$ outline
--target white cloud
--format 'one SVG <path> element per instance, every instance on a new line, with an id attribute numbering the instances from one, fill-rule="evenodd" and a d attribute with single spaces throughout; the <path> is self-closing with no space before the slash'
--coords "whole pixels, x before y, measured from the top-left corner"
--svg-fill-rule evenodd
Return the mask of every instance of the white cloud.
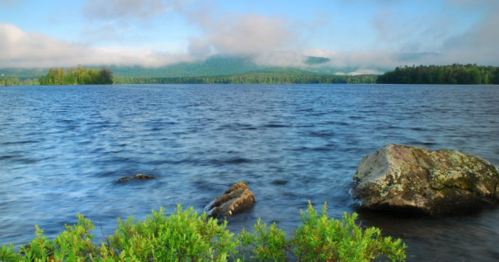
<path id="1" fill-rule="evenodd" d="M 83 30 L 81 34 L 83 39 L 87 41 L 94 42 L 121 42 L 128 41 L 129 26 L 123 25 L 119 27 L 115 26 L 114 23 L 104 23 L 97 26 L 91 26 L 87 25 Z"/>
<path id="2" fill-rule="evenodd" d="M 80 65 L 127 65 L 160 66 L 181 61 L 189 61 L 192 59 L 188 55 L 181 53 L 165 53 L 148 50 L 142 51 L 134 51 L 121 48 L 93 48 L 89 46 L 80 44 L 72 43 L 52 38 L 42 34 L 24 32 L 19 28 L 11 24 L 0 24 L 0 59 L 2 67 L 8 68 L 11 67 L 35 67 L 39 68 L 44 67 L 66 67 Z"/>
<path id="3" fill-rule="evenodd" d="M 495 5 L 496 7 L 499 4 L 497 0 L 445 0 L 452 5 L 455 5 L 463 7 L 468 9 L 487 9 Z"/>
<path id="4" fill-rule="evenodd" d="M 182 26 L 182 9 L 187 5 L 198 0 L 110 0 L 106 1 L 98 0 L 86 0 L 82 9 L 84 17 L 88 20 L 83 29 L 81 29 L 80 36 L 81 41 L 96 46 L 109 47 L 105 50 L 111 50 L 111 47 L 128 52 L 134 52 L 138 55 L 142 53 L 145 55 L 152 53 L 159 54 L 165 54 L 170 53 L 172 57 L 178 58 L 178 62 L 182 62 L 190 58 L 186 55 L 188 39 L 185 38 L 187 34 L 183 34 L 178 26 Z M 147 65 L 160 65 L 161 61 L 152 63 L 151 59 L 144 57 L 143 61 L 148 61 Z M 133 59 L 129 64 L 135 63 L 137 59 Z M 173 62 L 170 58 L 164 64 Z M 158 59 L 165 57 L 162 55 L 158 55 Z M 179 35 L 184 38 L 176 37 Z M 173 21 L 174 25 L 170 22 Z"/>
<path id="5" fill-rule="evenodd" d="M 189 54 L 190 54 L 195 57 L 204 58 L 212 54 L 212 49 L 210 44 L 205 40 L 200 38 L 192 37 L 189 40 L 188 50 Z"/>
<path id="6" fill-rule="evenodd" d="M 98 64 L 107 65 L 111 64 L 114 65 L 138 65 L 148 67 L 158 67 L 181 62 L 189 62 L 194 60 L 191 57 L 184 53 L 171 53 L 148 50 L 142 51 L 133 51 L 125 49 L 115 48 L 97 48 L 93 50 L 94 55 L 92 59 L 85 64 L 94 65 Z"/>
<path id="7" fill-rule="evenodd" d="M 347 73 L 350 75 L 358 75 L 375 74 L 381 74 L 384 72 L 374 69 L 359 69 L 353 72 Z"/>
<path id="8" fill-rule="evenodd" d="M 499 65 L 499 34 L 495 33 L 499 27 L 499 0 L 443 0 L 441 7 L 453 9 L 447 13 L 436 9 L 422 13 L 399 10 L 401 2 L 396 0 L 376 0 L 377 6 L 370 14 L 371 31 L 364 35 L 345 35 L 344 30 L 335 31 L 330 20 L 335 18 L 318 13 L 317 20 L 306 22 L 283 16 L 274 16 L 257 13 L 231 13 L 208 1 L 198 0 L 86 0 L 83 11 L 89 22 L 81 30 L 83 42 L 75 43 L 54 38 L 44 34 L 26 32 L 12 24 L 0 24 L 0 61 L 2 67 L 39 67 L 72 66 L 76 64 L 99 65 L 132 65 L 157 66 L 203 58 L 215 54 L 251 54 L 259 64 L 282 66 L 305 66 L 306 56 L 317 56 L 331 58 L 327 64 L 334 67 L 363 70 L 375 68 L 391 68 L 402 65 L 468 63 Z M 175 30 L 179 31 L 178 24 L 184 29 L 197 29 L 190 32 L 186 31 L 171 37 L 156 38 L 158 33 L 168 34 Z M 320 48 L 313 47 L 311 39 L 323 34 L 328 36 Z M 347 51 L 333 48 L 336 42 L 352 42 L 352 48 Z M 11 0 L 0 0 L 0 6 L 11 6 L 22 2 Z M 474 15 L 464 20 L 458 14 L 467 9 Z M 173 26 L 165 21 L 172 17 L 177 24 Z M 154 50 L 178 50 L 167 52 L 159 52 Z M 160 19 L 152 19 L 167 14 Z"/>
<path id="9" fill-rule="evenodd" d="M 466 10 L 480 13 L 481 17 L 467 30 L 459 34 L 450 37 L 443 43 L 443 55 L 435 62 L 446 63 L 475 63 L 485 65 L 499 66 L 499 35 L 497 31 L 499 27 L 499 16 L 497 16 L 499 9 L 499 1 L 495 0 L 446 0 L 451 4 Z"/>
<path id="10" fill-rule="evenodd" d="M 251 54 L 274 50 L 281 50 L 293 46 L 297 39 L 295 32 L 289 27 L 289 23 L 284 18 L 263 16 L 258 14 L 240 14 L 214 18 L 207 15 L 200 17 L 191 17 L 191 21 L 200 27 L 202 33 L 202 37 L 194 38 L 190 41 L 199 41 L 200 38 L 205 44 L 210 46 L 216 53 L 238 53 Z M 197 43 L 192 42 L 191 45 L 196 46 Z"/>
<path id="11" fill-rule="evenodd" d="M 474 63 L 499 66 L 499 34 L 495 33 L 499 27 L 499 17 L 494 15 L 490 15 L 461 35 L 455 37 L 449 38 L 445 45 L 447 52 L 446 60 L 454 60 L 454 62 L 463 63 Z"/>
<path id="12" fill-rule="evenodd" d="M 307 49 L 302 52 L 304 55 L 309 56 L 320 57 L 331 58 L 337 55 L 337 53 L 333 51 L 328 49 L 318 48 L 310 48 L 312 49 Z"/>
<path id="13" fill-rule="evenodd" d="M 25 0 L 0 0 L 0 6 L 13 7 L 23 4 L 27 1 Z"/>
<path id="14" fill-rule="evenodd" d="M 377 13 L 371 20 L 371 24 L 377 35 L 375 44 L 369 46 L 367 52 L 363 51 L 352 52 L 348 55 L 342 55 L 336 64 L 367 66 L 392 67 L 402 65 L 427 64 L 474 63 L 488 65 L 499 65 L 499 35 L 495 33 L 499 27 L 499 0 L 444 0 L 445 4 L 439 9 L 429 9 L 424 13 L 405 13 L 395 7 L 401 2 L 379 0 Z M 462 16 L 463 12 L 470 14 L 465 20 Z"/>
<path id="15" fill-rule="evenodd" d="M 299 52 L 289 51 L 275 51 L 273 52 L 261 52 L 256 55 L 254 59 L 254 62 L 260 65 L 265 65 L 276 66 L 287 67 L 291 66 L 298 67 L 305 67 L 306 56 L 305 56 Z"/>
<path id="16" fill-rule="evenodd" d="M 51 38 L 41 34 L 29 34 L 24 32 L 19 28 L 11 24 L 0 24 L 0 54 L 0 59 L 4 67 L 12 67 L 35 66 L 40 63 L 47 67 L 50 63 L 55 63 L 66 60 L 71 60 L 86 50 L 85 46 L 72 45 L 69 43 Z"/>
<path id="17" fill-rule="evenodd" d="M 179 8 L 186 0 L 105 0 L 107 1 L 99 0 L 86 0 L 84 8 L 84 13 L 86 17 L 95 20 L 136 19 L 147 19 Z"/>
<path id="18" fill-rule="evenodd" d="M 373 49 L 388 50 L 395 52 L 431 52 L 440 51 L 443 42 L 454 33 L 452 27 L 457 23 L 456 19 L 441 14 L 439 10 L 431 10 L 426 13 L 415 16 L 412 14 L 403 13 L 398 10 L 394 10 L 389 7 L 381 6 L 374 17 L 371 21 L 371 25 L 377 34 L 376 44 L 370 47 Z"/>

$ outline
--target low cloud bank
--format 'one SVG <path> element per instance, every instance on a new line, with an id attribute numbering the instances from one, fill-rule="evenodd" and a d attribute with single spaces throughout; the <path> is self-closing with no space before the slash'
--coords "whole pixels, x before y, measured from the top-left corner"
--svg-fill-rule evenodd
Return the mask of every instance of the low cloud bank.
<path id="1" fill-rule="evenodd" d="M 25 32 L 13 24 L 0 24 L 0 56 L 1 66 L 5 68 L 37 68 L 60 67 L 70 67 L 78 65 L 137 65 L 151 67 L 157 67 L 175 63 L 192 61 L 192 57 L 185 53 L 166 53 L 148 50 L 142 51 L 134 51 L 118 48 L 97 48 L 82 44 L 74 43 L 53 38 L 43 34 Z"/>
<path id="2" fill-rule="evenodd" d="M 80 65 L 137 65 L 147 67 L 158 67 L 183 62 L 201 60 L 213 55 L 221 54 L 242 55 L 254 57 L 254 62 L 260 65 L 288 67 L 331 67 L 343 72 L 353 74 L 381 72 L 405 65 L 433 64 L 442 65 L 455 63 L 499 66 L 499 34 L 494 33 L 499 27 L 499 0 L 443 0 L 445 7 L 467 9 L 474 14 L 481 14 L 470 27 L 456 32 L 453 22 L 456 17 L 427 15 L 427 17 L 404 18 L 390 7 L 399 1 L 376 0 L 379 4 L 379 8 L 371 20 L 373 35 L 379 45 L 356 50 L 336 50 L 332 47 L 315 48 L 306 38 L 308 28 L 285 16 L 250 13 L 220 13 L 211 2 L 199 0 L 111 0 L 107 1 L 87 0 L 83 5 L 82 13 L 89 23 L 81 32 L 88 37 L 78 42 L 61 40 L 42 33 L 27 32 L 13 24 L 0 23 L 0 67 L 27 68 L 66 67 Z M 137 30 L 143 22 L 174 13 L 189 26 L 196 28 L 189 37 L 179 40 L 184 50 L 166 52 L 157 50 L 169 50 L 155 43 L 151 44 L 154 48 L 136 49 L 124 47 L 118 44 L 128 41 L 127 28 L 131 31 Z M 307 56 L 326 57 L 327 62 L 312 65 L 306 63 Z M 23 1 L 0 0 L 0 7 L 14 8 Z M 92 37 L 101 39 L 110 38 L 115 39 L 98 46 Z M 313 31 L 329 34 L 324 28 L 318 28 Z M 342 35 L 335 36 L 339 40 L 344 40 Z M 345 6 L 351 2 L 345 1 Z M 360 39 L 350 39 L 354 42 Z"/>

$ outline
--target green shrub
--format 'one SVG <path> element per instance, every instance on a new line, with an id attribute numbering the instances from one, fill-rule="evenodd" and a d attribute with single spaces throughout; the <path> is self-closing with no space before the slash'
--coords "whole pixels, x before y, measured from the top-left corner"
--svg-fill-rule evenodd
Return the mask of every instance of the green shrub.
<path id="1" fill-rule="evenodd" d="M 53 242 L 43 235 L 43 231 L 37 226 L 35 226 L 35 230 L 36 236 L 29 244 L 25 246 L 21 246 L 20 253 L 24 255 L 25 259 L 22 261 L 48 261 L 52 254 L 53 256 L 54 247 Z"/>
<path id="2" fill-rule="evenodd" d="M 254 234 L 248 233 L 243 229 L 241 233 L 238 237 L 241 243 L 239 251 L 243 254 L 245 260 L 246 259 L 260 261 L 287 261 L 288 242 L 285 233 L 280 229 L 278 228 L 274 222 L 269 228 L 265 223 L 262 224 L 260 219 L 258 219 L 257 224 L 254 225 Z M 245 256 L 249 253 L 250 257 Z"/>
<path id="3" fill-rule="evenodd" d="M 85 218 L 81 215 L 77 214 L 78 221 L 76 225 L 72 226 L 65 225 L 66 231 L 61 232 L 61 234 L 54 239 L 54 257 L 55 261 L 61 261 L 65 259 L 68 261 L 77 261 L 81 258 L 88 258 L 91 260 L 99 256 L 98 248 L 93 244 L 92 240 L 94 236 L 91 232 L 95 227 L 90 220 Z"/>
<path id="4" fill-rule="evenodd" d="M 401 243 L 401 240 L 392 241 L 390 237 L 382 238 L 380 229 L 371 227 L 364 230 L 355 224 L 358 215 L 354 212 L 351 216 L 346 213 L 343 214 L 343 221 L 328 218 L 326 211 L 326 203 L 322 209 L 322 214 L 318 215 L 309 202 L 309 206 L 306 211 L 301 213 L 303 225 L 299 226 L 290 241 L 291 247 L 296 258 L 300 261 L 350 261 L 354 262 L 369 261 L 385 256 L 394 261 L 401 261 L 405 260 L 405 245 Z"/>
<path id="5" fill-rule="evenodd" d="M 10 246 L 2 245 L 4 246 L 0 247 L 0 261 L 14 261 L 19 260 L 19 255 L 15 252 L 14 247 L 14 245 L 8 245 Z"/>
<path id="6" fill-rule="evenodd" d="M 342 221 L 328 218 L 325 204 L 319 216 L 310 203 L 305 213 L 301 211 L 302 223 L 290 238 L 274 223 L 269 227 L 259 219 L 255 225 L 252 234 L 244 230 L 236 237 L 226 229 L 227 221 L 220 223 L 215 219 L 210 218 L 204 213 L 200 215 L 191 208 L 183 211 L 179 204 L 174 214 L 167 217 L 161 207 L 158 213 L 154 211 L 142 222 L 136 222 L 131 217 L 124 221 L 118 219 L 118 227 L 113 235 L 106 237 L 98 245 L 92 242 L 94 235 L 90 232 L 95 228 L 90 220 L 78 214 L 78 223 L 72 226 L 65 226 L 66 230 L 60 233 L 53 241 L 43 236 L 43 231 L 36 225 L 36 236 L 27 246 L 21 246 L 17 253 L 13 245 L 0 247 L 0 261 L 58 261 L 105 261 L 109 262 L 142 261 L 303 261 L 370 261 L 384 259 L 392 261 L 404 261 L 406 246 L 399 240 L 381 236 L 380 230 L 374 227 L 363 229 L 355 224 L 358 214 L 349 215 L 345 213 Z"/>
<path id="7" fill-rule="evenodd" d="M 327 207 L 324 203 L 321 216 L 316 212 L 310 202 L 306 212 L 301 212 L 302 222 L 290 239 L 286 240 L 285 234 L 273 224 L 269 227 L 259 220 L 254 227 L 254 233 L 250 234 L 243 230 L 239 236 L 242 254 L 251 253 L 250 259 L 258 261 L 348 261 L 356 262 L 369 261 L 382 258 L 387 258 L 392 261 L 404 261 L 406 245 L 402 244 L 400 239 L 395 241 L 390 237 L 381 237 L 381 231 L 373 227 L 364 230 L 355 224 L 358 215 L 354 213 L 350 215 L 343 213 L 343 221 L 328 218 L 326 211 Z"/>
<path id="8" fill-rule="evenodd" d="M 146 221 L 135 223 L 131 217 L 125 222 L 118 220 L 119 224 L 115 234 L 110 237 L 110 246 L 118 250 L 119 257 L 136 261 L 160 260 L 161 261 L 226 261 L 238 244 L 233 238 L 234 234 L 225 229 L 227 224 L 226 220 L 221 224 L 217 224 L 217 220 L 213 219 L 208 219 L 206 214 L 199 215 L 193 211 L 192 207 L 183 212 L 179 204 L 175 214 L 168 217 L 165 216 L 163 207 L 159 212 L 152 211 L 152 216 L 148 216 Z"/>

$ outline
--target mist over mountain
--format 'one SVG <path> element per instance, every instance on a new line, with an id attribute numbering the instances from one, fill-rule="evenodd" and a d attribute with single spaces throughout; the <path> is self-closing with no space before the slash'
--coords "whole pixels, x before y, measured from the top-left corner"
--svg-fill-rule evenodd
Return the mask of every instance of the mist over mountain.
<path id="1" fill-rule="evenodd" d="M 269 55 L 265 56 L 247 55 L 234 55 L 228 54 L 211 56 L 203 60 L 189 62 L 185 62 L 159 67 L 127 66 L 119 66 L 113 65 L 105 67 L 112 70 L 115 77 L 187 77 L 210 76 L 219 76 L 238 75 L 276 69 L 282 70 L 287 69 L 294 72 L 301 70 L 307 72 L 322 74 L 345 75 L 372 74 L 378 74 L 390 69 L 388 68 L 364 68 L 354 67 L 338 68 L 333 65 L 331 59 L 326 57 L 310 56 L 297 55 L 293 53 L 289 53 L 284 55 L 274 56 Z M 5 68 L 0 70 L 0 74 L 4 77 L 31 78 L 36 78 L 46 74 L 48 69 L 19 68 L 13 69 Z M 88 68 L 102 68 L 102 66 L 85 66 Z"/>

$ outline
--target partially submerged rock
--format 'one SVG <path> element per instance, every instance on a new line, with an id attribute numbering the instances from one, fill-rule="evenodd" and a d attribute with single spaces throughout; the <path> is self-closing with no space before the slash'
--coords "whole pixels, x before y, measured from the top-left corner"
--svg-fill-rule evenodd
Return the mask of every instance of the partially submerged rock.
<path id="1" fill-rule="evenodd" d="M 499 175 L 497 169 L 484 159 L 452 150 L 441 150 L 431 151 L 421 148 L 398 145 L 388 145 L 375 152 L 363 158 L 353 179 L 352 197 L 357 200 L 362 208 L 397 211 L 399 210 L 419 212 L 429 214 L 438 214 L 459 213 L 465 211 L 473 210 L 497 204 L 499 200 Z"/>
<path id="2" fill-rule="evenodd" d="M 218 197 L 205 207 L 205 210 L 210 217 L 223 218 L 228 217 L 245 210 L 249 209 L 254 206 L 255 200 L 254 194 L 250 191 L 245 183 L 240 181 L 234 184 L 226 190 L 224 194 Z"/>
<path id="3" fill-rule="evenodd" d="M 133 180 L 146 180 L 155 179 L 155 176 L 151 175 L 139 174 L 136 175 L 131 177 L 123 177 L 119 178 L 117 182 L 120 183 L 124 183 L 129 182 Z"/>

